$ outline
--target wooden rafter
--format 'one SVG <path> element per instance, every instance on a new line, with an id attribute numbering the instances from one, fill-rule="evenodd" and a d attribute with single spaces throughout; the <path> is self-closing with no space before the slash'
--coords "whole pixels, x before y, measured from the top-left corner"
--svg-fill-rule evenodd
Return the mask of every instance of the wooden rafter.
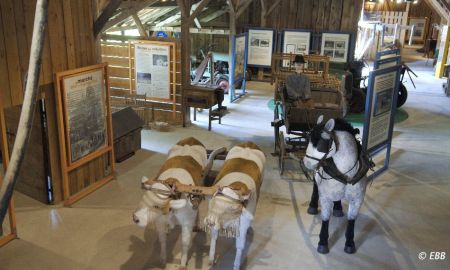
<path id="1" fill-rule="evenodd" d="M 243 13 L 249 6 L 252 2 L 254 0 L 248 0 L 244 1 L 241 1 L 239 6 L 236 12 L 236 18 L 241 17 L 239 16 L 243 14 Z"/>
<path id="2" fill-rule="evenodd" d="M 139 5 L 136 5 L 132 8 L 125 9 L 121 11 L 121 13 L 112 19 L 106 22 L 100 31 L 106 30 L 112 27 L 126 19 L 146 7 L 151 6 L 159 1 L 160 0 L 145 0 L 147 1 L 140 2 Z"/>
<path id="3" fill-rule="evenodd" d="M 135 22 L 139 32 L 141 36 L 141 37 L 148 38 L 148 35 L 140 19 L 137 14 L 138 13 L 136 13 L 132 15 L 133 19 Z"/>
<path id="4" fill-rule="evenodd" d="M 105 7 L 100 15 L 94 23 L 93 27 L 95 38 L 99 34 L 105 25 L 112 16 L 116 14 L 117 10 L 120 6 L 122 2 L 122 0 L 110 0 L 106 7 Z"/>
<path id="5" fill-rule="evenodd" d="M 280 4 L 281 0 L 278 0 L 274 2 L 267 11 L 265 15 L 263 16 L 267 17 L 271 14 L 274 9 Z"/>
<path id="6" fill-rule="evenodd" d="M 191 24 L 200 14 L 207 5 L 209 4 L 210 0 L 201 0 L 201 1 L 195 9 L 191 14 L 189 17 L 189 24 Z"/>

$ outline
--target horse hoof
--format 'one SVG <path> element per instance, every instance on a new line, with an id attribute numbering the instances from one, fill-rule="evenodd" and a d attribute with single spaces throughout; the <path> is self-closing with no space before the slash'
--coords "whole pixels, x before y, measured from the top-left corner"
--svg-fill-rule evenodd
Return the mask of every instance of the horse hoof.
<path id="1" fill-rule="evenodd" d="M 313 215 L 317 215 L 319 213 L 318 208 L 315 208 L 310 206 L 309 208 L 308 206 L 307 212 L 308 214 Z"/>
<path id="2" fill-rule="evenodd" d="M 343 217 L 344 215 L 344 214 L 343 210 L 339 209 L 334 209 L 333 212 L 333 216 L 338 217 Z"/>
<path id="3" fill-rule="evenodd" d="M 187 266 L 181 266 L 180 265 L 179 270 L 187 270 Z"/>
<path id="4" fill-rule="evenodd" d="M 318 245 L 317 251 L 322 254 L 326 254 L 330 252 L 329 251 L 328 245 Z"/>
<path id="5" fill-rule="evenodd" d="M 350 245 L 352 246 L 345 246 L 344 251 L 348 254 L 354 254 L 356 251 L 356 249 L 354 245 Z"/>

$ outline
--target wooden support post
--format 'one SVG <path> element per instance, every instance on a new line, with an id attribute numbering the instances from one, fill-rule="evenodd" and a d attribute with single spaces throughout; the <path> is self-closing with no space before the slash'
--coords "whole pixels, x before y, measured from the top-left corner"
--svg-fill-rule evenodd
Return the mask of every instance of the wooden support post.
<path id="1" fill-rule="evenodd" d="M 408 20 L 410 9 L 410 2 L 407 2 L 406 7 L 406 9 L 404 13 L 403 11 L 402 25 L 406 25 L 408 24 Z M 404 47 L 406 36 L 406 29 L 402 28 L 402 29 L 400 32 L 400 37 L 399 39 L 401 47 Z"/>
<path id="2" fill-rule="evenodd" d="M 236 34 L 236 12 L 235 7 L 233 4 L 232 0 L 228 0 L 229 10 L 229 20 L 230 24 L 229 29 L 230 29 L 229 38 L 229 65 L 231 68 L 231 64 L 233 60 L 234 55 L 232 55 L 233 38 Z M 235 71 L 231 71 L 229 72 L 233 72 Z"/>

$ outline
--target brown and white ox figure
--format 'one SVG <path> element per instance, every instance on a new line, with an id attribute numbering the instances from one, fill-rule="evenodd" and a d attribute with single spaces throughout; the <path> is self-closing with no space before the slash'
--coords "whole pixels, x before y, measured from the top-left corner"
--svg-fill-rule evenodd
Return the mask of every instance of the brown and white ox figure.
<path id="1" fill-rule="evenodd" d="M 186 195 L 181 195 L 178 199 L 176 194 L 169 183 L 175 180 L 186 185 L 203 186 L 203 174 L 208 162 L 206 149 L 203 144 L 194 138 L 188 138 L 180 141 L 170 149 L 168 158 L 163 165 L 155 179 L 163 182 L 152 184 L 145 193 L 141 201 L 138 209 L 134 212 L 133 217 L 134 222 L 141 227 L 145 227 L 149 224 L 155 224 L 161 247 L 161 259 L 164 266 L 166 262 L 166 233 L 168 228 L 172 229 L 176 222 L 182 226 L 182 250 L 181 265 L 180 269 L 186 269 L 188 250 L 191 244 L 192 232 L 195 225 L 198 212 L 198 205 L 193 204 Z M 144 184 L 148 179 L 144 176 L 142 180 Z"/>
<path id="2" fill-rule="evenodd" d="M 209 257 L 209 264 L 213 265 L 214 261 L 216 242 L 219 235 L 236 238 L 236 254 L 233 269 L 239 269 L 241 264 L 241 257 L 246 241 L 246 235 L 254 217 L 260 189 L 262 182 L 265 159 L 265 155 L 256 144 L 250 142 L 240 144 L 232 148 L 227 155 L 223 166 L 216 178 L 215 183 L 219 188 L 210 200 L 208 212 L 204 221 L 205 230 L 210 232 L 211 236 L 211 241 Z"/>

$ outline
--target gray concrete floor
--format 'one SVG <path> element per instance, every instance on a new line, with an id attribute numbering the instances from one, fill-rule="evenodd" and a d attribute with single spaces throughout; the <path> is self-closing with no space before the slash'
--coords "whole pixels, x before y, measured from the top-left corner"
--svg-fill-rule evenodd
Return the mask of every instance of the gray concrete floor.
<path id="1" fill-rule="evenodd" d="M 273 132 L 270 125 L 273 115 L 266 105 L 273 95 L 273 88 L 269 84 L 253 82 L 249 83 L 250 95 L 229 106 L 230 113 L 224 117 L 222 126 L 214 123 L 212 132 L 207 131 L 206 112 L 199 114 L 198 121 L 188 128 L 175 128 L 170 132 L 143 131 L 143 150 L 117 166 L 117 179 L 69 208 L 44 205 L 16 192 L 18 231 L 20 238 L 0 249 L 0 269 L 160 269 L 158 262 L 159 248 L 154 231 L 150 227 L 145 230 L 132 224 L 131 215 L 142 195 L 139 185 L 141 175 L 154 176 L 166 157 L 167 150 L 179 139 L 189 136 L 194 136 L 204 142 L 208 148 L 229 147 L 239 141 L 250 140 L 259 144 L 267 155 L 267 161 L 261 195 L 253 227 L 249 233 L 243 269 L 449 269 L 450 235 L 450 180 L 448 166 L 450 158 L 450 100 L 441 93 L 441 82 L 432 78 L 430 68 L 419 71 L 422 88 L 411 92 L 404 109 L 409 115 L 407 120 L 395 125 L 391 169 L 377 179 L 368 189 L 364 204 L 356 223 L 355 238 L 358 251 L 352 256 L 343 252 L 346 218 L 332 218 L 330 228 L 330 253 L 326 255 L 317 254 L 316 249 L 321 218 L 305 213 L 313 185 L 299 174 L 298 165 L 287 160 L 288 171 L 284 177 L 279 176 L 276 159 L 270 155 L 273 148 Z M 209 248 L 208 237 L 203 233 L 195 233 L 187 269 L 208 269 L 207 254 Z M 233 240 L 219 239 L 217 254 L 219 258 L 215 269 L 231 269 L 234 252 Z M 180 228 L 169 233 L 169 262 L 166 269 L 176 269 L 180 261 Z M 446 252 L 447 257 L 444 261 L 418 260 L 418 253 L 423 251 L 428 253 L 434 251 Z M 424 60 L 411 64 L 417 67 L 424 67 Z M 203 204 L 200 213 L 204 214 L 206 208 Z"/>

